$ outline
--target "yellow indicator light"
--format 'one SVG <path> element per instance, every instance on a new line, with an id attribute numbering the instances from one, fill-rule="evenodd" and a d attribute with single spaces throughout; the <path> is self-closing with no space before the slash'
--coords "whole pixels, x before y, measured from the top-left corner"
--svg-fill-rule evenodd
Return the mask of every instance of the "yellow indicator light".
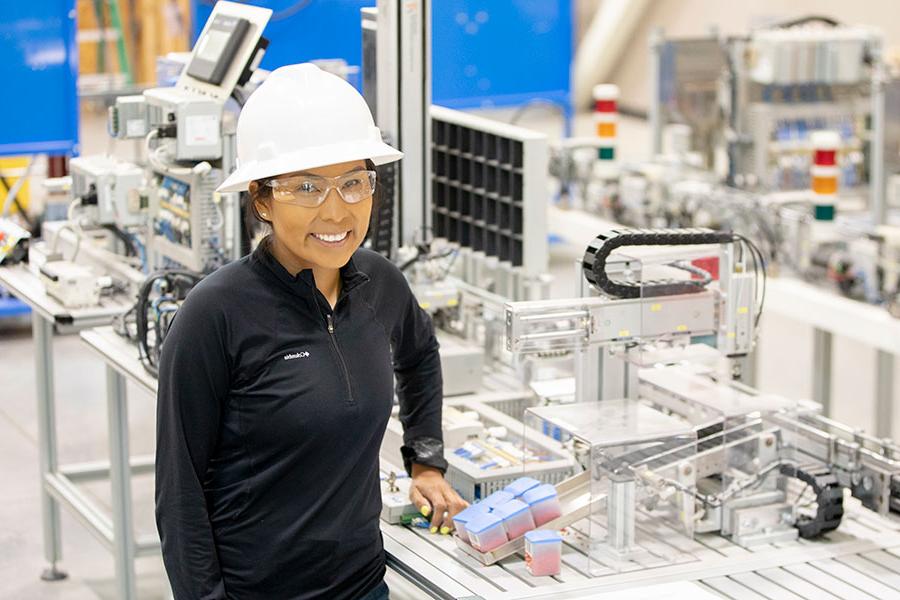
<path id="1" fill-rule="evenodd" d="M 688 328 L 686 325 L 682 324 L 676 327 L 676 330 L 680 332 L 683 332 L 688 330 Z"/>
<path id="2" fill-rule="evenodd" d="M 748 307 L 744 307 L 746 306 L 742 307 L 739 307 L 737 311 L 739 315 L 740 314 L 747 314 L 748 312 Z"/>
<path id="3" fill-rule="evenodd" d="M 652 304 L 650 307 L 651 312 L 657 312 L 661 311 L 662 307 L 663 306 L 659 303 L 655 303 L 657 304 Z"/>
<path id="4" fill-rule="evenodd" d="M 598 137 L 602 137 L 607 138 L 616 136 L 616 123 L 612 122 L 597 122 L 597 133 Z"/>
<path id="5" fill-rule="evenodd" d="M 447 301 L 447 305 L 451 307 L 456 307 L 459 303 L 458 299 L 454 298 L 452 298 Z"/>
<path id="6" fill-rule="evenodd" d="M 838 187 L 837 177 L 820 177 L 812 176 L 812 188 L 815 193 L 820 194 L 836 194 Z"/>

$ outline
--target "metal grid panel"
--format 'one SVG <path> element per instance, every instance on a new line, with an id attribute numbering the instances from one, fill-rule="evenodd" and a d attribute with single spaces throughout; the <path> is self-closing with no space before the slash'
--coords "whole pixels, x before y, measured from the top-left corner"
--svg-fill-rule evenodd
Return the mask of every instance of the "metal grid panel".
<path id="1" fill-rule="evenodd" d="M 541 274 L 547 269 L 546 191 L 547 140 L 545 136 L 532 131 L 441 107 L 432 106 L 432 221 L 435 235 L 499 260 L 514 267 L 522 267 L 527 275 Z"/>

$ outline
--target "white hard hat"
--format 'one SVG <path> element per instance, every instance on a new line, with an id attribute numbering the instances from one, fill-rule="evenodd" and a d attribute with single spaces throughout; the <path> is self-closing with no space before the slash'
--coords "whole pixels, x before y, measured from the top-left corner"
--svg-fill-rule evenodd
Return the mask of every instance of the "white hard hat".
<path id="1" fill-rule="evenodd" d="M 383 142 L 367 104 L 355 88 L 344 80 L 309 63 L 286 66 L 276 69 L 248 99 L 239 116 L 237 128 L 237 169 L 217 188 L 219 192 L 246 191 L 251 181 L 297 171 L 368 158 L 378 165 L 400 160 L 402 153 Z"/>

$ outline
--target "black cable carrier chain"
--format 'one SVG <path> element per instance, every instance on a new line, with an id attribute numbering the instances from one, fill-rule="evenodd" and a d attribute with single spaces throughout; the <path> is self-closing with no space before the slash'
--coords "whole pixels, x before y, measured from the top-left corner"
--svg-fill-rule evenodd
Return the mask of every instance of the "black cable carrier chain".
<path id="1" fill-rule="evenodd" d="M 640 282 L 629 282 L 611 279 L 606 272 L 606 261 L 612 251 L 618 248 L 630 246 L 681 246 L 732 243 L 736 240 L 733 232 L 723 231 L 715 231 L 703 228 L 679 229 L 633 229 L 623 228 L 608 231 L 597 236 L 588 246 L 584 255 L 582 264 L 585 277 L 598 290 L 613 297 L 622 298 L 632 298 L 662 296 L 695 293 L 703 290 L 707 283 L 696 280 L 663 279 Z"/>
<path id="2" fill-rule="evenodd" d="M 843 489 L 836 477 L 826 465 L 809 465 L 802 467 L 789 464 L 780 466 L 780 471 L 784 476 L 795 478 L 811 487 L 816 495 L 817 509 L 815 515 L 802 517 L 795 524 L 801 538 L 806 539 L 814 538 L 837 529 L 841 522 L 844 513 L 843 504 Z"/>

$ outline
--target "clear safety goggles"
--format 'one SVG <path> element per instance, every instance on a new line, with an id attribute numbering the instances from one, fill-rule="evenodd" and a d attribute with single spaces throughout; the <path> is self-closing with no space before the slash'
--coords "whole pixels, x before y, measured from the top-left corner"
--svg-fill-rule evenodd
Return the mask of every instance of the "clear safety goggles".
<path id="1" fill-rule="evenodd" d="M 376 174 L 373 170 L 359 170 L 335 177 L 327 177 L 311 175 L 299 175 L 272 179 L 264 184 L 271 188 L 275 201 L 311 208 L 319 207 L 326 199 L 331 189 L 336 189 L 343 201 L 349 204 L 355 204 L 371 197 L 375 190 Z"/>

